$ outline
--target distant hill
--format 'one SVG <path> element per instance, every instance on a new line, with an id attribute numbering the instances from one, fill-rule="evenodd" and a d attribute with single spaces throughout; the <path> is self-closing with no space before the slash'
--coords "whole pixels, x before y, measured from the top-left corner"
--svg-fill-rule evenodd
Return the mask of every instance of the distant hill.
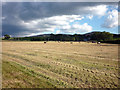
<path id="1" fill-rule="evenodd" d="M 91 33 L 79 34 L 72 34 L 74 35 L 68 34 L 45 34 L 37 35 L 26 37 L 12 37 L 8 40 L 14 40 L 17 41 L 15 40 L 19 41 L 17 40 L 21 41 L 25 41 L 23 40 L 30 41 L 98 41 L 108 43 L 116 43 L 114 44 L 120 43 L 120 34 L 114 34 L 107 32 L 89 32 Z M 3 40 L 5 40 L 4 38 Z"/>
<path id="2" fill-rule="evenodd" d="M 72 34 L 41 34 L 41 35 L 28 36 L 31 37 L 50 37 L 52 35 L 61 35 L 68 36 Z M 74 35 L 89 36 L 90 36 L 99 31 L 93 31 L 95 32 L 91 32 L 83 34 L 73 34 Z M 113 34 L 113 37 L 118 38 L 120 37 L 120 34 L 116 34 L 110 33 Z"/>

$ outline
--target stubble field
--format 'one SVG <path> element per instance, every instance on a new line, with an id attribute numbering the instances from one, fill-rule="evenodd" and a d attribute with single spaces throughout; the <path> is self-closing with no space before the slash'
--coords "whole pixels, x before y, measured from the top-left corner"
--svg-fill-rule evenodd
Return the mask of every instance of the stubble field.
<path id="1" fill-rule="evenodd" d="M 99 45 L 95 43 L 80 42 L 75 42 L 71 45 L 70 42 L 59 42 L 61 43 L 55 42 L 47 42 L 45 45 L 43 42 L 39 42 L 19 41 L 3 41 L 2 44 L 2 87 L 5 88 L 91 88 L 117 88 L 118 86 L 118 79 L 120 78 L 118 72 L 119 67 L 118 64 L 118 45 L 116 44 L 103 44 Z"/>

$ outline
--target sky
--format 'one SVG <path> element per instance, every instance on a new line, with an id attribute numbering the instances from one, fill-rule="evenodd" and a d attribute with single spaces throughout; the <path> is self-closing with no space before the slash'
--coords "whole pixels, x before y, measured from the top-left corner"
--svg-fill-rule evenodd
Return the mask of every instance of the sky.
<path id="1" fill-rule="evenodd" d="M 8 34 L 14 37 L 20 37 L 36 35 L 43 34 L 52 34 L 50 33 L 57 34 L 82 34 L 91 32 L 96 31 L 105 31 L 113 33 L 118 33 L 118 8 L 118 3 L 116 2 L 100 2 L 102 3 L 94 2 L 3 2 L 2 5 L 2 35 Z"/>

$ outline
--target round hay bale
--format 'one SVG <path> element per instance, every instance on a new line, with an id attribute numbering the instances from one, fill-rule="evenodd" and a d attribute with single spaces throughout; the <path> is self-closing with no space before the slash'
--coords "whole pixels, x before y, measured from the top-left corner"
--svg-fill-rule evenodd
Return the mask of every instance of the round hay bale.
<path id="1" fill-rule="evenodd" d="M 48 43 L 46 42 L 45 40 L 44 44 Z"/>
<path id="2" fill-rule="evenodd" d="M 100 44 L 100 42 L 97 42 L 97 44 Z"/>

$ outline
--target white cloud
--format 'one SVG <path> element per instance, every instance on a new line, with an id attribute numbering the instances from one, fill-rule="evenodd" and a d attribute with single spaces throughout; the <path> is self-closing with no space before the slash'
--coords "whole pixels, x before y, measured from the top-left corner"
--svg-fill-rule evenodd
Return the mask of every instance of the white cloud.
<path id="1" fill-rule="evenodd" d="M 25 36 L 33 36 L 43 34 L 41 33 L 27 33 L 29 34 Z"/>
<path id="2" fill-rule="evenodd" d="M 74 24 L 72 25 L 72 29 L 79 33 L 84 32 L 88 32 L 92 31 L 92 26 L 91 26 L 86 23 L 85 23 L 81 25 L 77 24 Z"/>
<path id="3" fill-rule="evenodd" d="M 109 11 L 108 14 L 107 18 L 105 20 L 103 25 L 102 26 L 106 28 L 112 28 L 118 26 L 118 11 L 116 10 L 111 10 L 113 11 Z"/>
<path id="4" fill-rule="evenodd" d="M 53 31 L 57 28 L 60 30 L 67 30 L 67 33 L 71 27 L 70 24 L 70 22 L 74 22 L 76 20 L 81 20 L 85 17 L 83 17 L 79 15 L 63 15 L 61 16 L 55 16 L 47 18 L 42 19 L 32 20 L 27 22 L 23 21 L 19 22 L 22 23 L 20 24 L 27 28 L 31 30 L 42 32 L 55 32 Z M 56 33 L 60 33 L 58 30 Z"/>
<path id="5" fill-rule="evenodd" d="M 85 7 L 84 11 L 85 10 L 86 13 L 87 11 L 89 14 L 101 16 L 105 15 L 107 10 L 108 10 L 107 5 L 96 5 L 98 6 L 93 6 Z"/>
<path id="6" fill-rule="evenodd" d="M 30 30 L 33 30 L 37 32 L 42 32 L 40 33 L 45 32 L 52 32 L 56 31 L 55 32 L 56 34 L 61 33 L 79 33 L 88 32 L 92 31 L 92 27 L 86 23 L 85 23 L 81 25 L 78 23 L 73 22 L 76 20 L 81 20 L 85 18 L 79 15 L 63 15 L 61 16 L 55 16 L 47 18 L 41 19 L 33 20 L 26 22 L 22 21 L 20 22 L 21 24 L 22 25 Z M 72 22 L 74 23 L 70 25 L 71 22 Z M 57 27 L 57 31 L 54 30 L 56 29 Z"/>
<path id="7" fill-rule="evenodd" d="M 67 28 L 61 27 L 60 31 L 61 29 L 61 32 L 66 33 L 82 33 L 91 32 L 92 30 L 92 26 L 91 26 L 86 23 L 82 24 L 75 23 L 71 25 L 66 26 L 68 27 Z"/>

